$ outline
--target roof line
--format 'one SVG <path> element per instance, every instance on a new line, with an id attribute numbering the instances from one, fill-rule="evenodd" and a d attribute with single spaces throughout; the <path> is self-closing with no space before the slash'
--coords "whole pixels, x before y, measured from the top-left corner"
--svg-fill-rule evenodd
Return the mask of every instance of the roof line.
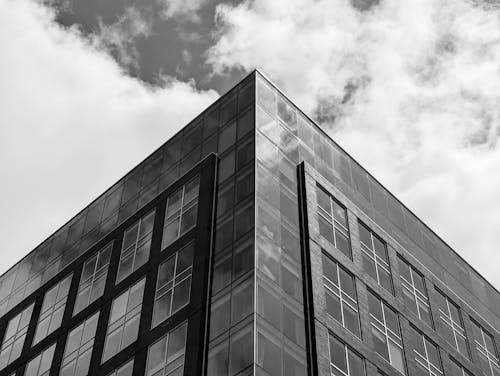
<path id="1" fill-rule="evenodd" d="M 73 216 L 40 242 L 30 251 L 0 275 L 0 283 L 2 277 L 33 253 L 46 242 L 52 238 L 58 231 L 75 219 L 79 215 L 93 204 L 100 198 L 110 191 L 121 181 L 136 168 L 161 149 L 169 141 L 180 134 L 183 130 L 186 127 L 206 112 L 210 110 L 215 104 L 218 101 L 250 76 L 256 72 L 253 70 L 228 89 L 215 100 L 202 110 L 175 133 L 142 160 L 136 164 L 102 193 L 93 199 L 89 204 L 85 206 Z"/>

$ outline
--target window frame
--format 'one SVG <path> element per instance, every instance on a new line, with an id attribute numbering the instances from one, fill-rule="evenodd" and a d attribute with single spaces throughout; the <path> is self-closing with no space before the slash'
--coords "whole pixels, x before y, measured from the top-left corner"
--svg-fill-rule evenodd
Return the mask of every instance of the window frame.
<path id="1" fill-rule="evenodd" d="M 115 283 L 117 284 L 124 280 L 142 266 L 148 263 L 150 257 L 152 238 L 156 216 L 156 206 L 124 229 L 123 236 L 118 264 L 118 268 L 116 274 Z M 147 245 L 147 256 L 141 264 L 136 264 L 136 259 L 139 252 L 146 243 Z M 128 232 L 132 230 L 132 229 L 137 226 L 135 238 L 134 242 L 130 244 L 124 249 L 126 239 Z M 153 217 L 150 231 L 145 234 L 141 235 L 142 226 L 151 216 Z M 131 271 L 127 272 L 125 269 L 125 274 L 121 274 L 121 269 L 125 262 L 128 258 L 132 257 L 132 266 Z"/>
<path id="2" fill-rule="evenodd" d="M 320 190 L 329 197 L 329 209 L 328 213 L 318 202 L 317 207 L 318 222 L 322 219 L 326 221 L 330 225 L 332 232 L 333 245 L 337 249 L 343 254 L 352 259 L 352 248 L 350 236 L 348 215 L 347 212 L 347 208 L 334 197 L 323 187 L 318 183 L 316 183 L 316 195 L 318 195 L 318 190 Z M 338 221 L 333 214 L 334 210 L 333 209 L 334 205 L 338 206 L 343 211 L 345 218 L 346 226 Z M 347 240 L 347 250 L 345 251 L 338 247 L 337 233 L 336 230 L 340 232 Z"/>
<path id="3" fill-rule="evenodd" d="M 197 226 L 197 220 L 201 181 L 200 178 L 200 173 L 190 179 L 184 184 L 167 196 L 163 228 L 162 229 L 162 237 L 161 250 L 165 249 L 189 231 Z M 170 200 L 181 190 L 180 206 L 173 213 L 169 215 L 169 210 Z M 194 213 L 195 218 L 194 222 L 190 227 L 183 229 L 182 227 L 185 213 L 190 210 L 194 210 L 195 214 Z M 197 182 L 197 189 L 196 193 L 188 202 L 184 202 L 186 197 L 186 187 L 194 182 Z M 170 239 L 166 237 L 168 227 L 175 223 L 177 220 L 176 236 Z"/>
<path id="4" fill-rule="evenodd" d="M 103 247 L 89 257 L 87 259 L 83 264 L 82 269 L 82 276 L 81 274 L 76 294 L 73 312 L 73 316 L 82 311 L 91 304 L 103 296 L 110 264 L 114 241 L 112 240 Z M 92 275 L 84 281 L 82 279 L 83 275 L 83 271 L 88 263 L 93 261 L 94 256 L 96 259 Z M 90 290 L 86 304 L 79 309 L 79 299 L 83 294 L 88 287 Z M 102 292 L 98 295 L 93 296 L 94 289 L 97 281 L 99 282 L 103 278 L 103 283 Z M 106 252 L 110 253 L 105 257 L 109 260 L 99 268 L 98 267 L 101 261 L 101 259 Z"/>
<path id="5" fill-rule="evenodd" d="M 0 350 L 0 359 L 2 359 L 2 355 L 7 348 L 9 348 L 9 355 L 7 361 L 5 365 L 0 364 L 0 369 L 7 367 L 11 362 L 17 359 L 21 356 L 25 341 L 32 317 L 35 304 L 35 302 L 34 301 L 16 315 L 11 318 L 8 322 L 6 326 L 4 336 Z M 6 338 L 8 333 L 11 322 L 15 322 L 17 320 L 16 328 L 14 333 L 10 337 Z M 12 357 L 12 351 L 15 344 L 22 338 L 18 353 L 13 359 Z M 24 326 L 20 327 L 21 322 L 25 323 L 23 322 L 26 321 Z M 9 342 L 6 345 L 6 340 Z"/>
<path id="6" fill-rule="evenodd" d="M 500 369 L 500 362 L 496 345 L 494 337 L 487 331 L 485 330 L 483 326 L 478 323 L 472 318 L 471 323 L 477 327 L 475 328 L 480 330 L 482 342 L 480 344 L 475 335 L 474 336 L 475 347 L 479 357 L 484 356 L 483 360 L 487 361 L 491 372 L 491 376 L 495 376 L 499 373 Z M 489 337 L 493 346 L 493 350 L 497 353 L 495 354 L 491 353 L 487 345 L 485 338 L 486 334 Z M 496 374 L 493 369 L 495 365 L 497 369 Z"/>
<path id="7" fill-rule="evenodd" d="M 376 273 L 376 283 L 394 296 L 394 284 L 392 276 L 388 247 L 387 242 L 384 240 L 367 225 L 360 220 L 358 220 L 358 228 L 364 227 L 369 233 L 370 235 L 371 244 L 369 245 L 365 244 L 361 239 L 361 235 L 359 240 L 362 253 L 370 258 L 374 265 Z M 374 238 L 376 238 L 383 244 L 385 253 L 387 260 L 383 260 L 381 257 L 376 254 L 375 247 Z M 388 277 L 390 282 L 390 290 L 387 290 L 381 282 L 379 268 L 381 268 L 388 273 Z M 363 263 L 363 258 L 362 260 L 362 265 L 364 270 L 366 270 Z M 374 277 L 370 275 L 371 279 Z"/>
<path id="8" fill-rule="evenodd" d="M 109 320 L 107 325 L 106 334 L 104 338 L 104 344 L 101 357 L 101 364 L 106 362 L 127 347 L 136 342 L 139 332 L 139 325 L 142 312 L 142 308 L 144 297 L 144 291 L 146 279 L 146 275 L 119 294 L 115 296 L 111 303 L 111 308 L 109 314 Z M 137 320 L 137 327 L 134 340 L 128 344 L 124 346 L 123 339 L 126 325 L 134 320 Z M 126 306 L 123 314 L 117 317 L 111 322 L 114 304 L 125 294 L 127 294 Z M 109 340 L 112 335 L 118 332 L 120 330 L 120 338 L 118 348 L 118 350 L 109 354 L 105 351 Z M 128 307 L 133 288 L 138 286 L 142 284 L 140 296 L 136 305 L 132 307 Z"/>
<path id="9" fill-rule="evenodd" d="M 435 291 L 444 299 L 446 303 L 446 307 L 448 312 L 444 312 L 438 305 L 438 312 L 441 324 L 446 325 L 452 331 L 455 344 L 451 343 L 445 338 L 446 343 L 447 343 L 454 347 L 455 350 L 470 360 L 470 347 L 466 332 L 462 313 L 459 305 L 453 301 L 444 293 L 440 289 L 436 288 Z M 458 343 L 457 339 L 457 335 L 461 336 L 465 343 L 466 349 L 466 353 L 461 352 Z M 453 318 L 450 307 L 452 305 L 455 307 L 458 313 L 460 322 L 457 323 Z"/>
<path id="10" fill-rule="evenodd" d="M 188 305 L 189 305 L 191 296 L 192 276 L 194 260 L 194 242 L 190 242 L 168 257 L 158 265 L 158 274 L 156 279 L 155 294 L 153 305 L 153 314 L 151 322 L 151 328 L 155 328 L 163 322 Z M 183 305 L 178 307 L 175 311 L 172 311 L 176 287 L 179 287 L 182 283 L 190 278 L 189 284 L 187 301 Z M 170 292 L 169 314 L 159 321 L 155 322 L 155 315 L 157 308 L 157 301 Z M 174 258 L 174 271 L 172 277 L 169 281 L 165 282 L 163 286 L 157 287 L 160 280 L 161 267 Z M 180 253 L 191 247 L 191 257 L 190 266 L 187 267 L 178 274 L 177 275 Z M 165 287 L 171 283 L 171 287 L 167 288 Z"/>
<path id="11" fill-rule="evenodd" d="M 361 327 L 359 315 L 359 308 L 356 287 L 356 279 L 354 275 L 348 271 L 329 255 L 327 254 L 325 250 L 322 250 L 322 262 L 326 259 L 333 264 L 335 268 L 337 281 L 335 282 L 330 280 L 325 274 L 325 269 L 324 265 L 322 270 L 323 282 L 323 286 L 325 290 L 325 301 L 326 299 L 326 294 L 333 294 L 340 302 L 340 306 L 342 322 L 339 323 L 357 337 L 361 339 Z M 344 304 L 353 310 L 357 318 L 358 330 L 359 336 L 346 327 L 344 309 Z M 352 280 L 354 288 L 354 297 L 351 296 L 346 292 L 342 288 L 340 280 L 340 269 L 342 269 Z M 336 321 L 339 322 L 335 317 L 331 315 L 325 307 L 326 313 Z M 336 291 L 335 292 L 331 286 L 335 287 Z"/>
<path id="12" fill-rule="evenodd" d="M 92 353 L 97 332 L 97 327 L 100 315 L 100 311 L 98 311 L 93 313 L 75 326 L 68 332 L 64 349 L 62 356 L 59 372 L 58 374 L 62 376 L 63 367 L 68 365 L 75 360 L 75 367 L 73 371 L 72 375 L 74 375 L 81 361 L 81 356 L 90 350 L 90 355 L 88 359 L 87 369 L 87 373 L 90 366 Z M 67 353 L 68 349 L 68 341 L 73 333 L 80 329 L 81 326 L 81 334 L 78 347 L 74 349 L 71 353 Z M 93 330 L 93 336 L 85 341 L 87 342 L 82 342 L 84 337 L 85 331 L 87 324 L 91 322 L 91 320 L 95 320 L 95 327 Z M 68 360 L 67 364 L 64 362 Z"/>
<path id="13" fill-rule="evenodd" d="M 330 374 L 334 375 L 332 368 L 335 368 L 335 374 L 340 373 L 344 376 L 362 376 L 360 375 L 351 375 L 351 370 L 350 366 L 351 362 L 351 358 L 350 355 L 352 354 L 360 359 L 363 366 L 364 374 L 366 376 L 366 363 L 365 359 L 348 345 L 342 340 L 336 336 L 329 332 L 328 335 L 328 353 L 330 369 Z M 331 358 L 332 351 L 331 348 L 331 341 L 332 339 L 338 342 L 343 345 L 344 349 L 345 362 L 347 369 L 347 374 L 342 370 L 335 364 L 333 362 Z"/>
<path id="14" fill-rule="evenodd" d="M 412 353 L 415 357 L 413 358 L 418 366 L 422 367 L 426 371 L 429 376 L 440 376 L 444 375 L 443 364 L 441 357 L 440 350 L 439 346 L 432 341 L 424 334 L 419 330 L 411 326 L 410 328 L 412 331 L 411 335 L 418 333 L 419 339 L 422 343 L 425 353 L 426 354 L 421 354 L 414 348 L 412 348 Z M 428 345 L 431 345 L 435 347 L 438 357 L 439 365 L 440 369 L 434 364 L 430 361 L 429 354 Z M 412 338 L 412 340 L 416 340 L 416 338 Z"/>
<path id="15" fill-rule="evenodd" d="M 62 324 L 67 301 L 70 293 L 72 280 L 73 280 L 73 272 L 66 275 L 50 288 L 45 291 L 41 309 L 37 321 L 35 332 L 32 343 L 32 345 L 36 344 L 43 340 L 46 337 L 58 329 Z M 45 307 L 47 297 L 55 290 L 53 289 L 58 289 L 55 293 L 54 302 L 49 306 Z M 49 320 L 49 324 L 44 333 L 38 331 L 42 330 L 40 324 L 46 320 Z M 59 318 L 59 324 L 51 329 L 54 318 Z M 62 287 L 66 291 L 62 290 L 64 295 L 58 297 Z M 60 312 L 60 316 L 56 316 L 56 312 Z M 37 337 L 41 334 L 41 338 Z"/>
<path id="16" fill-rule="evenodd" d="M 407 292 L 413 296 L 413 301 L 417 308 L 417 315 L 420 321 L 424 322 L 432 328 L 434 329 L 433 320 L 427 288 L 425 282 L 425 277 L 400 255 L 398 256 L 399 265 L 404 264 L 408 269 L 410 275 L 411 281 L 407 281 L 403 275 L 400 269 L 399 273 L 402 289 L 407 291 Z M 418 304 L 421 303 L 427 307 L 429 314 L 429 323 L 422 319 L 421 310 L 421 306 Z M 414 274 L 415 275 L 423 280 L 423 285 L 425 294 L 416 287 Z M 403 290 L 403 295 L 405 293 Z"/>
<path id="17" fill-rule="evenodd" d="M 380 303 L 383 321 L 382 323 L 375 315 L 371 313 L 368 306 L 368 312 L 370 320 L 370 327 L 372 331 L 372 335 L 374 337 L 373 330 L 377 330 L 379 334 L 383 334 L 389 360 L 387 359 L 375 350 L 372 350 L 375 352 L 382 358 L 388 362 L 392 367 L 405 376 L 406 374 L 405 355 L 400 322 L 398 313 L 383 300 L 379 296 L 368 290 L 368 294 L 370 294 Z M 397 369 L 393 363 L 390 349 L 389 340 L 400 349 L 401 353 L 403 370 Z M 399 334 L 394 332 L 388 325 L 386 317 L 385 308 L 392 311 L 396 315 Z"/>

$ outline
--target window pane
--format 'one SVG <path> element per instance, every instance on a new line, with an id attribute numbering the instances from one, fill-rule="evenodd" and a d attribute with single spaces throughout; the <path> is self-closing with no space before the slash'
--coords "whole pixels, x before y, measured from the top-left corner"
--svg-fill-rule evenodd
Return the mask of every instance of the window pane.
<path id="1" fill-rule="evenodd" d="M 355 291 L 354 282 L 354 278 L 342 268 L 339 268 L 340 285 L 343 292 L 347 293 L 351 298 L 355 299 L 356 296 Z"/>
<path id="2" fill-rule="evenodd" d="M 174 291 L 172 303 L 172 312 L 175 312 L 181 308 L 189 302 L 190 294 L 191 281 L 191 277 L 188 277 L 174 288 Z"/>
<path id="3" fill-rule="evenodd" d="M 356 354 L 349 350 L 348 352 L 349 360 L 349 375 L 355 376 L 359 375 L 360 376 L 365 375 L 364 366 L 363 360 L 358 356 Z"/>
<path id="4" fill-rule="evenodd" d="M 228 366 L 229 362 L 228 355 L 228 342 L 223 342 L 223 343 L 214 348 L 210 349 L 208 355 L 207 376 L 228 376 Z"/>
<path id="5" fill-rule="evenodd" d="M 230 319 L 230 302 L 229 295 L 225 295 L 216 301 L 211 303 L 210 329 L 210 338 L 214 338 L 228 329 L 229 329 Z"/>
<path id="6" fill-rule="evenodd" d="M 345 327 L 358 337 L 360 337 L 360 332 L 358 314 L 348 306 L 344 304 L 344 315 Z"/>
<path id="7" fill-rule="evenodd" d="M 258 333 L 258 364 L 272 376 L 281 376 L 282 368 L 282 364 L 281 349 L 268 338 L 261 333 Z"/>
<path id="8" fill-rule="evenodd" d="M 348 369 L 347 368 L 347 364 L 346 353 L 344 344 L 339 341 L 334 337 L 330 336 L 329 342 L 330 348 L 330 359 L 331 363 L 344 372 L 347 373 Z"/>
<path id="9" fill-rule="evenodd" d="M 332 294 L 331 293 L 327 293 L 325 294 L 326 302 L 326 309 L 328 314 L 329 314 L 339 322 L 342 323 L 342 316 L 340 303 L 340 299 Z"/>
<path id="10" fill-rule="evenodd" d="M 182 325 L 169 333 L 169 337 L 167 351 L 167 363 L 172 361 L 184 353 L 186 343 L 187 329 L 187 325 Z"/>
<path id="11" fill-rule="evenodd" d="M 389 341 L 389 348 L 391 363 L 394 367 L 402 373 L 404 374 L 404 362 L 403 357 L 402 350 L 391 341 Z"/>
<path id="12" fill-rule="evenodd" d="M 231 336 L 230 347 L 230 375 L 234 375 L 245 368 L 249 366 L 253 361 L 253 334 L 250 326 Z"/>

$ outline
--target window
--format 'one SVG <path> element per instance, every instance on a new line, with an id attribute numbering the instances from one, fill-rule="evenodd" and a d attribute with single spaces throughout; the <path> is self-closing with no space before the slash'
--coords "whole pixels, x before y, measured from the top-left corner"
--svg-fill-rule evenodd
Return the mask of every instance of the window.
<path id="1" fill-rule="evenodd" d="M 207 376 L 219 376 L 236 375 L 253 363 L 254 358 L 253 353 L 254 349 L 253 342 L 253 325 L 248 325 L 236 332 L 232 332 L 229 338 L 222 342 L 214 341 L 210 344 L 214 346 L 208 351 Z"/>
<path id="2" fill-rule="evenodd" d="M 351 252 L 349 240 L 349 235 L 346 209 L 341 205 L 321 187 L 318 184 L 316 188 L 318 204 L 318 212 L 319 230 L 321 235 L 328 240 L 338 249 L 347 256 L 351 258 Z"/>
<path id="3" fill-rule="evenodd" d="M 99 312 L 97 312 L 73 329 L 68 335 L 60 372 L 60 376 L 83 376 L 88 373 L 97 325 L 99 316 Z"/>
<path id="4" fill-rule="evenodd" d="M 490 376 L 496 376 L 500 375 L 500 366 L 498 354 L 495 346 L 494 339 L 483 327 L 472 320 L 472 325 L 474 341 L 474 345 L 476 349 L 479 356 L 480 363 L 480 367 L 486 375 Z"/>
<path id="5" fill-rule="evenodd" d="M 460 353 L 467 358 L 469 357 L 466 335 L 462 319 L 461 313 L 458 306 L 440 291 L 436 289 L 436 299 L 439 309 L 439 315 L 442 324 L 440 328 L 441 334 L 445 337 L 446 341 L 454 347 Z"/>
<path id="6" fill-rule="evenodd" d="M 142 303 L 145 282 L 144 278 L 138 282 L 123 293 L 113 300 L 108 326 L 103 355 L 103 361 L 107 360 L 132 343 L 137 339 Z"/>
<path id="7" fill-rule="evenodd" d="M 429 302 L 425 285 L 425 278 L 409 264 L 399 256 L 398 260 L 399 264 L 399 269 L 404 298 L 406 307 L 418 316 L 421 321 L 432 327 L 432 323 Z"/>
<path id="8" fill-rule="evenodd" d="M 379 298 L 368 290 L 368 301 L 370 317 L 370 324 L 372 335 L 374 350 L 391 364 L 395 368 L 400 372 L 405 374 L 403 354 L 403 348 L 397 313 L 389 307 Z"/>
<path id="9" fill-rule="evenodd" d="M 360 330 L 358 308 L 355 287 L 354 277 L 324 253 L 322 257 L 323 273 L 323 281 L 325 289 L 326 309 L 328 314 L 334 318 L 355 335 L 360 338 Z"/>
<path id="10" fill-rule="evenodd" d="M 55 342 L 53 345 L 46 349 L 37 356 L 31 360 L 29 362 L 26 367 L 25 376 L 45 376 L 49 375 L 54 353 L 55 349 Z"/>
<path id="11" fill-rule="evenodd" d="M 0 355 L 0 369 L 5 367 L 12 361 L 19 357 L 22 351 L 23 346 L 30 321 L 34 305 L 33 303 L 11 319 L 8 324 L 4 337 Z"/>
<path id="12" fill-rule="evenodd" d="M 187 322 L 182 324 L 168 333 L 159 340 L 149 347 L 148 352 L 146 376 L 174 376 L 183 375 L 185 349 L 186 345 L 187 329 Z"/>
<path id="13" fill-rule="evenodd" d="M 37 328 L 33 343 L 37 343 L 51 333 L 61 325 L 62 320 L 69 290 L 71 284 L 72 274 L 69 275 L 49 290 L 45 294 L 43 303 Z"/>
<path id="14" fill-rule="evenodd" d="M 152 326 L 153 328 L 189 303 L 190 295 L 191 281 L 193 258 L 194 244 L 191 243 L 171 256 L 159 266 L 153 315 Z"/>
<path id="15" fill-rule="evenodd" d="M 359 223 L 359 231 L 362 253 L 362 264 L 364 269 L 372 278 L 376 280 L 378 284 L 392 294 L 392 284 L 390 272 L 390 268 L 386 243 L 379 238 L 373 231 L 360 222 Z"/>
<path id="16" fill-rule="evenodd" d="M 132 376 L 134 363 L 134 359 L 132 359 L 117 369 L 107 375 L 108 376 Z"/>
<path id="17" fill-rule="evenodd" d="M 463 367 L 456 361 L 454 359 L 450 358 L 450 368 L 452 372 L 450 374 L 454 376 L 472 376 L 472 374 Z"/>
<path id="18" fill-rule="evenodd" d="M 74 311 L 74 315 L 79 312 L 97 299 L 103 295 L 113 243 L 110 243 L 84 263 L 77 294 Z"/>
<path id="19" fill-rule="evenodd" d="M 199 176 L 196 177 L 168 197 L 165 218 L 165 223 L 163 231 L 162 248 L 164 248 L 181 236 L 196 225 L 197 217 L 198 198 L 199 190 Z"/>
<path id="20" fill-rule="evenodd" d="M 329 337 L 330 366 L 332 376 L 360 376 L 365 375 L 364 360 L 342 342 L 330 334 Z"/>
<path id="21" fill-rule="evenodd" d="M 422 334 L 410 325 L 410 342 L 412 346 L 412 355 L 414 355 L 416 363 L 418 367 L 415 375 L 421 375 L 438 376 L 443 374 L 438 347 L 433 343 L 424 335 Z"/>
<path id="22" fill-rule="evenodd" d="M 151 243 L 152 233 L 155 215 L 155 211 L 153 210 L 127 229 L 124 234 L 117 277 L 117 283 L 121 281 L 148 261 Z"/>

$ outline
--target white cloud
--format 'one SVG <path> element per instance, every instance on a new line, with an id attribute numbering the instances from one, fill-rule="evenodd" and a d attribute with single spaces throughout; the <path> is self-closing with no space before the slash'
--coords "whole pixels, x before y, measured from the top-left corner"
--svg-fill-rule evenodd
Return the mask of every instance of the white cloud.
<path id="1" fill-rule="evenodd" d="M 0 230 L 2 241 L 0 272 L 4 271 L 32 249 L 183 126 L 219 95 L 213 91 L 197 91 L 192 84 L 169 79 L 162 88 L 154 89 L 124 74 L 114 60 L 81 37 L 76 30 L 59 28 L 53 21 L 54 14 L 46 7 L 28 0 L 0 0 L 0 48 L 2 55 L 0 62 L 0 197 Z"/>
<path id="2" fill-rule="evenodd" d="M 219 5 L 217 9 L 218 41 L 209 52 L 209 61 L 216 73 L 223 73 L 235 68 L 261 68 L 303 108 L 323 121 L 323 126 L 358 160 L 496 286 L 500 288 L 500 254 L 497 250 L 500 239 L 500 201 L 497 196 L 500 188 L 500 149 L 497 144 L 500 133 L 500 71 L 500 8 L 478 1 L 474 3 L 464 0 L 379 1 L 362 12 L 346 0 L 331 1 L 325 0 L 255 0 L 236 5 Z"/>
<path id="3" fill-rule="evenodd" d="M 107 26 L 99 19 L 99 30 L 93 38 L 93 42 L 111 52 L 122 65 L 132 69 L 137 69 L 139 64 L 139 54 L 136 47 L 136 42 L 138 38 L 151 36 L 152 28 L 151 22 L 146 19 L 136 7 L 128 7 L 122 15 L 113 23 Z"/>
<path id="4" fill-rule="evenodd" d="M 205 6 L 208 2 L 208 0 L 159 0 L 159 3 L 163 5 L 163 18 L 168 19 L 174 18 L 186 20 L 196 23 L 200 22 L 199 12 L 201 8 Z"/>

